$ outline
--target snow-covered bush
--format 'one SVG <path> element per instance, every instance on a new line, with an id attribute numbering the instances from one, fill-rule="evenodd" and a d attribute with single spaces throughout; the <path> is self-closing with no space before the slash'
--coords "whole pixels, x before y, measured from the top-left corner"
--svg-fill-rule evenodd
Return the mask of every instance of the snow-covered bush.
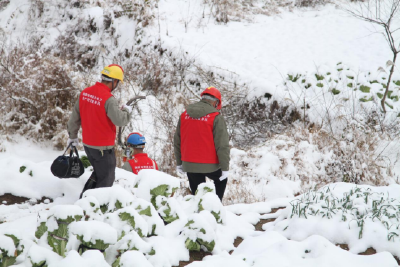
<path id="1" fill-rule="evenodd" d="M 171 198 L 168 198 L 164 196 L 157 196 L 155 200 L 157 211 L 166 223 L 170 223 L 178 219 L 179 219 L 180 208 L 178 203 L 177 203 L 175 199 Z"/>
<path id="2" fill-rule="evenodd" d="M 23 250 L 23 246 L 20 246 L 20 239 L 19 239 L 14 235 L 4 234 L 6 235 L 0 234 L 0 265 L 1 267 L 5 267 L 13 265 L 16 261 L 16 258 L 21 254 Z"/>
<path id="3" fill-rule="evenodd" d="M 134 201 L 130 207 L 133 207 L 142 217 L 147 223 L 148 225 L 148 233 L 143 233 L 148 236 L 157 235 L 161 234 L 164 228 L 164 223 L 162 219 L 160 217 L 153 205 L 149 202 L 145 200 L 139 198 Z"/>
<path id="4" fill-rule="evenodd" d="M 99 250 L 103 252 L 111 245 L 117 243 L 117 232 L 114 228 L 107 224 L 102 222 L 96 221 L 81 221 L 79 222 L 75 222 L 70 225 L 70 233 L 75 236 L 80 243 L 78 250 L 84 252 L 89 249 L 94 249 Z"/>
<path id="5" fill-rule="evenodd" d="M 174 193 L 180 186 L 180 181 L 176 178 L 165 173 L 154 170 L 141 170 L 136 178 L 135 185 L 136 189 L 137 187 L 136 194 L 138 197 L 143 199 L 152 203 L 155 208 L 157 209 L 156 199 L 158 196 L 171 197 Z"/>
<path id="6" fill-rule="evenodd" d="M 221 224 L 224 223 L 226 215 L 225 214 L 225 209 L 222 204 L 219 198 L 216 194 L 215 187 L 214 183 L 210 182 L 206 182 L 208 183 L 203 183 L 199 185 L 194 199 L 196 203 L 198 208 L 198 212 L 205 210 L 209 211 L 214 216 L 216 221 Z"/>
<path id="7" fill-rule="evenodd" d="M 214 193 L 206 193 L 200 200 L 198 206 L 200 211 L 206 210 L 211 212 L 211 213 L 215 218 L 217 222 L 221 224 L 225 222 L 225 217 L 226 217 L 225 213 L 225 209 L 220 200 L 218 196 Z"/>
<path id="8" fill-rule="evenodd" d="M 75 204 L 83 209 L 84 217 L 85 221 L 91 220 L 95 220 L 102 221 L 104 217 L 104 215 L 101 210 L 100 205 L 97 199 L 93 196 L 87 196 L 75 202 Z"/>
<path id="9" fill-rule="evenodd" d="M 142 255 L 144 254 L 149 255 L 153 255 L 156 253 L 150 244 L 146 242 L 138 235 L 136 231 L 131 231 L 131 232 L 122 237 L 116 244 L 109 247 L 106 251 L 106 257 L 108 262 L 112 262 L 112 266 L 120 266 L 117 264 L 123 264 L 123 256 L 125 252 L 136 251 Z"/>
<path id="10" fill-rule="evenodd" d="M 135 251 L 128 251 L 123 254 L 116 265 L 116 266 L 113 265 L 113 267 L 152 267 L 153 266 L 146 258 L 142 253 Z"/>
<path id="11" fill-rule="evenodd" d="M 133 203 L 134 199 L 133 195 L 117 184 L 112 187 L 106 188 L 100 188 L 93 190 L 87 190 L 83 195 L 83 199 L 87 197 L 94 197 L 97 201 L 100 207 L 101 213 L 113 212 L 117 210 L 128 206 Z"/>
<path id="12" fill-rule="evenodd" d="M 180 188 L 180 181 L 176 178 L 164 173 L 158 171 L 152 170 L 141 170 L 138 175 L 135 182 L 136 192 L 137 196 L 141 198 L 151 202 L 154 207 L 163 219 L 165 222 L 169 223 L 179 219 L 180 208 L 178 203 L 172 198 L 173 194 Z"/>
<path id="13" fill-rule="evenodd" d="M 106 214 L 105 222 L 112 226 L 113 228 L 118 229 L 118 237 L 120 238 L 124 236 L 125 234 L 130 232 L 134 230 L 142 237 L 147 236 L 149 231 L 147 221 L 132 207 L 127 207 L 119 210 L 113 213 Z"/>
<path id="14" fill-rule="evenodd" d="M 60 129 L 64 128 L 69 115 L 67 111 L 71 109 L 77 90 L 73 83 L 72 77 L 73 75 L 70 67 L 58 58 L 47 53 L 35 43 L 27 45 L 21 45 L 13 48 L 6 54 L 4 49 L 0 54 L 2 70 L 0 73 L 0 86 L 4 92 L 1 96 L 1 100 L 4 104 L 1 112 L 3 119 L 0 126 L 3 131 L 17 133 L 40 141 L 49 140 L 53 140 L 57 147 L 62 148 L 64 144 L 63 141 L 63 136 L 58 136 L 60 133 Z"/>
<path id="15" fill-rule="evenodd" d="M 76 222 L 81 220 L 84 215 L 83 210 L 79 206 L 73 205 L 59 205 L 51 208 L 49 212 L 49 215 L 46 220 L 46 222 L 43 216 L 40 221 L 37 229 L 35 235 L 40 241 L 47 243 L 57 254 L 64 257 L 67 250 L 67 246 L 69 239 L 69 226 L 72 222 Z"/>
<path id="16" fill-rule="evenodd" d="M 29 250 L 28 254 L 28 258 L 29 258 L 32 265 L 32 267 L 47 267 L 50 265 L 48 264 L 53 264 L 61 260 L 62 258 L 61 256 L 54 252 L 53 251 L 41 246 L 35 245 L 37 244 L 32 244 L 32 245 Z"/>
<path id="17" fill-rule="evenodd" d="M 214 249 L 216 237 L 215 232 L 215 228 L 217 223 L 214 217 L 209 211 L 204 211 L 198 214 L 193 214 L 188 217 L 188 221 L 183 230 L 182 235 L 186 238 L 185 245 L 188 250 L 193 251 L 200 251 L 200 249 L 211 252 Z"/>

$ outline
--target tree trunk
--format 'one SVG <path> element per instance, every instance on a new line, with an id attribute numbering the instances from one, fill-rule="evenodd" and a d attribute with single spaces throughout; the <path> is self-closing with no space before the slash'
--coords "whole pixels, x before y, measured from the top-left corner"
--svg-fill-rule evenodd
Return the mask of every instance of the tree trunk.
<path id="1" fill-rule="evenodd" d="M 395 64 L 396 64 L 397 54 L 398 52 L 396 51 L 395 53 L 394 51 L 393 64 L 391 67 L 389 76 L 385 92 L 383 97 L 381 101 L 382 109 L 383 107 L 383 112 L 386 113 L 386 109 L 385 104 L 386 97 L 389 91 L 391 81 L 394 70 Z"/>

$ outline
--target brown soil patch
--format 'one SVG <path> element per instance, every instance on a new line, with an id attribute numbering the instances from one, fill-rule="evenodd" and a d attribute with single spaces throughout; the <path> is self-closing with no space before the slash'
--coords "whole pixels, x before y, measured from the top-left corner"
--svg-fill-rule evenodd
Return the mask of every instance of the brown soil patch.
<path id="1" fill-rule="evenodd" d="M 275 213 L 279 210 L 287 208 L 285 207 L 279 207 L 277 208 L 272 208 L 270 213 L 268 214 Z"/>
<path id="2" fill-rule="evenodd" d="M 234 241 L 234 247 L 236 248 L 237 247 L 242 243 L 243 239 L 241 237 L 237 237 Z"/>
<path id="3" fill-rule="evenodd" d="M 369 248 L 364 252 L 357 254 L 360 255 L 373 255 L 377 253 L 375 249 L 371 247 Z M 349 251 L 349 248 L 347 244 L 337 244 L 335 245 L 347 251 Z M 400 259 L 398 257 L 394 256 L 393 256 L 397 262 L 397 263 L 400 267 Z"/>
<path id="4" fill-rule="evenodd" d="M 258 231 L 265 231 L 262 228 L 263 224 L 270 222 L 276 221 L 275 220 L 275 218 L 270 218 L 272 219 L 260 219 L 258 223 L 255 226 L 255 230 Z"/>
<path id="5" fill-rule="evenodd" d="M 349 251 L 349 248 L 347 244 L 336 244 L 336 246 L 337 246 L 344 250 Z"/>
<path id="6" fill-rule="evenodd" d="M 30 199 L 29 198 L 23 197 L 15 196 L 11 194 L 7 193 L 8 194 L 1 195 L 0 198 L 0 205 L 8 205 L 21 204 L 26 202 Z M 45 200 L 48 199 L 52 202 L 54 201 L 50 198 L 44 197 L 43 198 L 39 200 L 38 199 L 36 204 L 44 203 Z M 8 202 L 4 204 L 3 201 L 4 201 Z"/>
<path id="7" fill-rule="evenodd" d="M 272 222 L 276 220 L 275 218 L 271 218 L 269 219 L 260 219 L 255 226 L 256 231 L 265 231 L 262 228 L 263 224 L 270 222 Z M 271 212 L 267 214 L 269 214 L 276 213 L 278 210 L 286 208 L 287 207 L 278 207 L 280 208 L 275 208 L 271 209 Z M 263 215 L 265 214 L 260 214 Z"/>
<path id="8" fill-rule="evenodd" d="M 242 243 L 243 239 L 244 238 L 238 237 L 234 240 L 234 247 L 236 248 Z M 232 254 L 234 250 L 232 250 L 228 253 L 231 254 Z"/>
<path id="9" fill-rule="evenodd" d="M 211 253 L 210 252 L 198 251 L 200 252 L 194 251 L 190 251 L 189 253 L 190 257 L 189 261 L 182 261 L 179 263 L 179 267 L 182 267 L 186 266 L 191 263 L 195 261 L 202 261 L 205 256 L 211 255 Z"/>
<path id="10" fill-rule="evenodd" d="M 373 255 L 377 253 L 375 249 L 370 247 L 371 248 L 369 248 L 364 252 L 358 254 L 360 255 Z"/>

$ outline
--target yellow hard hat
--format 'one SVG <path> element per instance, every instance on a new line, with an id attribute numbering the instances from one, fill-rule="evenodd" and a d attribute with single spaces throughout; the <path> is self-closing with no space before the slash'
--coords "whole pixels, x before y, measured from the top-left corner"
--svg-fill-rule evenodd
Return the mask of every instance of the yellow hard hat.
<path id="1" fill-rule="evenodd" d="M 116 79 L 121 81 L 122 82 L 123 82 L 124 74 L 123 68 L 120 66 L 116 64 L 112 64 L 105 67 L 104 68 L 101 72 L 101 74 L 102 74 L 113 79 Z"/>

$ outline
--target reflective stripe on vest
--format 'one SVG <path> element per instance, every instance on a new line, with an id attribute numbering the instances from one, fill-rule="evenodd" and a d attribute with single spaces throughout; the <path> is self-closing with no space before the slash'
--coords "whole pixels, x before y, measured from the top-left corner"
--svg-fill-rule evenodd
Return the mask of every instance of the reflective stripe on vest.
<path id="1" fill-rule="evenodd" d="M 113 96 L 110 91 L 111 91 L 107 86 L 101 83 L 97 82 L 94 86 L 88 87 L 81 92 L 79 100 L 79 106 L 81 121 L 83 143 L 92 146 L 113 146 L 115 143 L 116 131 L 116 127 L 108 117 L 105 108 L 105 104 L 108 99 Z"/>
<path id="2" fill-rule="evenodd" d="M 181 157 L 182 161 L 196 163 L 214 164 L 218 164 L 219 162 L 215 147 L 213 135 L 213 130 L 215 117 L 220 114 L 218 112 L 210 113 L 203 117 L 199 118 L 191 118 L 186 111 L 181 115 L 181 124 L 180 128 L 181 140 Z"/>
<path id="3" fill-rule="evenodd" d="M 128 162 L 130 165 L 134 174 L 138 174 L 139 171 L 143 169 L 153 169 L 158 170 L 158 167 L 155 161 L 148 157 L 146 153 L 139 153 L 141 154 L 137 154 L 130 160 Z"/>

